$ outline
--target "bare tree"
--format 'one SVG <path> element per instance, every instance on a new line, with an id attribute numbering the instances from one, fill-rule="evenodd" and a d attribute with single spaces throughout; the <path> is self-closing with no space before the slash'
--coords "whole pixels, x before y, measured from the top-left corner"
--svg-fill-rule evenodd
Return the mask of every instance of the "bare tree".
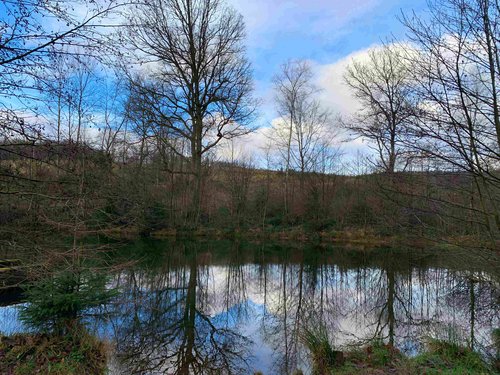
<path id="1" fill-rule="evenodd" d="M 379 166 L 386 172 L 393 173 L 401 159 L 409 151 L 404 147 L 403 138 L 405 133 L 404 129 L 406 124 L 413 118 L 413 107 L 410 103 L 410 99 L 408 87 L 409 83 L 409 69 L 406 61 L 402 58 L 397 45 L 393 45 L 371 50 L 368 54 L 367 62 L 354 60 L 348 67 L 344 78 L 347 85 L 352 89 L 354 97 L 359 101 L 362 109 L 357 112 L 354 117 L 346 121 L 346 127 L 357 136 L 365 138 L 373 142 L 378 155 Z"/>
<path id="2" fill-rule="evenodd" d="M 2 35 L 0 42 L 0 66 L 6 70 L 2 73 L 17 73 L 25 69 L 27 64 L 34 64 L 38 62 L 46 62 L 46 56 L 52 47 L 57 47 L 75 45 L 81 46 L 83 41 L 90 48 L 97 48 L 102 44 L 95 41 L 100 41 L 96 26 L 106 26 L 98 23 L 113 11 L 124 5 L 125 1 L 107 0 L 98 2 L 90 0 L 64 1 L 14 0 L 4 0 L 1 7 L 3 15 L 0 21 L 0 28 Z M 76 12 L 74 7 L 81 7 L 86 10 L 83 17 Z M 45 18 L 50 19 L 54 22 L 44 22 Z"/>
<path id="3" fill-rule="evenodd" d="M 324 145 L 323 140 L 332 134 L 327 134 L 331 122 L 330 112 L 322 107 L 317 97 L 319 91 L 313 82 L 313 74 L 310 64 L 306 61 L 298 60 L 294 61 L 290 60 L 281 66 L 281 71 L 273 78 L 274 84 L 276 107 L 280 118 L 273 126 L 272 137 L 277 143 L 278 148 L 284 160 L 285 174 L 285 211 L 288 212 L 289 207 L 289 174 L 291 170 L 299 170 L 301 178 L 301 190 L 303 190 L 303 182 L 304 174 L 313 170 Z"/>
<path id="4" fill-rule="evenodd" d="M 57 128 L 57 139 L 61 141 L 63 122 L 62 110 L 66 105 L 68 114 L 73 106 L 63 85 L 71 74 L 63 60 L 84 56 L 102 56 L 111 45 L 104 43 L 105 39 L 102 30 L 107 26 L 105 18 L 124 5 L 126 1 L 110 0 L 97 1 L 89 0 L 46 0 L 4 0 L 0 5 L 0 138 L 1 142 L 0 151 L 32 161 L 36 159 L 34 152 L 26 153 L 27 147 L 34 151 L 40 144 L 53 136 L 45 130 L 47 123 L 55 123 Z M 54 113 L 50 114 L 44 105 L 49 91 L 56 102 Z M 20 179 L 25 178 L 9 171 L 5 176 L 10 179 Z M 38 161 L 51 164 L 50 160 Z M 0 171 L 0 176 L 4 176 L 4 171 Z M 86 12 L 79 12 L 83 8 Z"/>
<path id="5" fill-rule="evenodd" d="M 244 40 L 245 36 L 243 18 L 221 0 L 153 0 L 142 6 L 132 16 L 128 39 L 134 47 L 143 53 L 146 61 L 156 61 L 159 69 L 148 77 L 151 83 L 146 89 L 155 93 L 147 96 L 155 101 L 150 105 L 155 111 L 160 126 L 167 128 L 172 139 L 183 139 L 189 142 L 190 149 L 187 155 L 176 147 L 177 142 L 167 142 L 173 151 L 182 157 L 188 156 L 191 160 L 191 171 L 194 177 L 193 196 L 192 200 L 193 222 L 197 223 L 200 215 L 202 188 L 202 162 L 205 155 L 223 139 L 230 139 L 244 134 L 249 131 L 247 126 L 252 119 L 255 111 L 255 105 L 252 95 L 253 86 L 250 64 L 245 56 Z"/>
<path id="6" fill-rule="evenodd" d="M 46 75 L 46 69 L 53 68 L 54 56 L 77 55 L 96 55 L 103 56 L 103 48 L 109 48 L 111 44 L 104 44 L 104 38 L 98 28 L 108 26 L 103 22 L 106 17 L 124 5 L 126 1 L 106 0 L 97 2 L 92 0 L 63 1 L 17 0 L 4 0 L 0 6 L 0 74 L 2 81 L 0 88 L 0 99 L 9 98 L 9 103 L 0 100 L 0 109 L 4 120 L 8 111 L 10 118 L 16 114 L 11 103 L 14 99 L 22 97 L 26 99 L 33 100 L 40 81 L 49 81 L 52 77 Z M 81 8 L 86 10 L 83 15 L 74 9 Z M 1 125 L 5 127 L 9 126 L 7 121 L 2 121 Z M 22 110 L 33 109 L 32 104 Z M 14 128 L 22 135 L 23 130 Z M 17 107 L 23 104 L 17 101 Z"/>
<path id="7" fill-rule="evenodd" d="M 431 20 L 424 20 L 414 16 L 407 16 L 402 20 L 408 30 L 409 37 L 418 50 L 418 55 L 407 51 L 405 58 L 411 61 L 412 67 L 413 95 L 420 97 L 419 120 L 412 125 L 410 140 L 413 147 L 430 159 L 440 163 L 441 168 L 471 177 L 470 203 L 460 205 L 467 218 L 471 215 L 480 220 L 494 238 L 498 238 L 500 226 L 500 180 L 498 173 L 500 158 L 500 119 L 499 110 L 500 56 L 499 52 L 500 18 L 500 9 L 497 2 L 486 0 L 446 0 L 430 3 L 432 14 Z M 456 204 L 445 199 L 448 204 Z"/>

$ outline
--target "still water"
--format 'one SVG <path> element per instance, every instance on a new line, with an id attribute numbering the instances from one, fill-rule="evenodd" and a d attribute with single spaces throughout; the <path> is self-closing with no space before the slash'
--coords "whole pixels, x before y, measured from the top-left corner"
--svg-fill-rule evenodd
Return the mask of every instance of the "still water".
<path id="1" fill-rule="evenodd" d="M 325 326 L 334 348 L 345 348 L 351 345 L 360 345 L 374 338 L 380 338 L 409 355 L 418 355 L 427 339 L 435 338 L 458 341 L 480 352 L 486 357 L 495 355 L 491 334 L 493 330 L 500 327 L 499 307 L 500 297 L 498 272 L 496 260 L 451 251 L 438 253 L 419 249 L 354 249 L 315 245 L 241 243 L 228 241 L 192 242 L 141 241 L 121 250 L 117 262 L 133 257 L 136 261 L 109 276 L 109 286 L 119 289 L 119 295 L 108 304 L 88 313 L 85 319 L 90 330 L 109 343 L 113 352 L 109 365 L 111 374 L 237 373 L 292 374 L 298 369 L 309 373 L 308 353 L 300 341 L 304 327 Z M 0 332 L 11 333 L 25 329 L 17 319 L 17 306 L 0 306 Z"/>

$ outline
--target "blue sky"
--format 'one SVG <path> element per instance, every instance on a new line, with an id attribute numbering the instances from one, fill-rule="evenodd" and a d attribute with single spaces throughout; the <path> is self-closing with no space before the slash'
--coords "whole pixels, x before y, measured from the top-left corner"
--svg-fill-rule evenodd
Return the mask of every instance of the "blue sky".
<path id="1" fill-rule="evenodd" d="M 303 58 L 312 59 L 321 63 L 329 63 L 352 52 L 380 42 L 393 34 L 397 37 L 404 36 L 404 29 L 396 18 L 401 12 L 422 11 L 426 5 L 425 0 L 316 0 L 231 0 L 232 5 L 244 16 L 247 25 L 249 52 L 255 64 L 257 78 L 266 78 L 268 69 L 278 65 L 282 61 L 288 58 Z"/>
<path id="2" fill-rule="evenodd" d="M 426 7 L 426 0 L 291 0 L 230 0 L 231 4 L 243 15 L 247 26 L 248 40 L 248 52 L 253 64 L 258 91 L 262 94 L 269 88 L 272 76 L 287 59 L 296 58 L 311 60 L 321 65 L 331 64 L 353 53 L 382 42 L 393 36 L 398 39 L 404 39 L 404 28 L 396 18 L 403 12 L 408 13 L 414 10 L 420 14 Z"/>
<path id="3" fill-rule="evenodd" d="M 426 0 L 262 0 L 227 0 L 244 18 L 247 28 L 248 55 L 253 64 L 256 94 L 261 100 L 259 125 L 265 129 L 277 116 L 274 109 L 272 86 L 272 77 L 287 59 L 309 59 L 315 71 L 318 86 L 323 90 L 321 95 L 325 106 L 331 109 L 333 113 L 346 114 L 356 109 L 356 103 L 342 80 L 344 70 L 353 57 L 363 57 L 369 48 L 393 38 L 400 40 L 405 39 L 405 30 L 397 18 L 402 12 L 407 13 L 414 11 L 420 14 L 427 8 Z M 265 141 L 265 137 L 262 131 L 243 141 L 253 153 L 259 150 Z M 357 150 L 355 145 L 343 144 L 346 151 L 352 155 Z M 358 143 L 359 147 L 366 151 L 366 145 Z"/>
<path id="4" fill-rule="evenodd" d="M 405 40 L 405 30 L 397 18 L 403 12 L 409 14 L 413 11 L 421 15 L 427 8 L 426 0 L 245 0 L 228 0 L 235 9 L 243 15 L 247 27 L 248 41 L 248 54 L 253 64 L 257 96 L 262 99 L 261 114 L 261 126 L 268 126 L 276 116 L 273 104 L 272 77 L 287 59 L 306 59 L 311 61 L 315 70 L 319 86 L 323 91 L 324 104 L 335 113 L 343 114 L 355 108 L 355 104 L 342 80 L 343 70 L 353 57 L 361 57 L 370 48 L 390 39 Z M 262 144 L 262 137 L 257 134 L 250 140 L 254 150 Z M 352 146 L 347 146 L 348 153 L 357 152 Z"/>

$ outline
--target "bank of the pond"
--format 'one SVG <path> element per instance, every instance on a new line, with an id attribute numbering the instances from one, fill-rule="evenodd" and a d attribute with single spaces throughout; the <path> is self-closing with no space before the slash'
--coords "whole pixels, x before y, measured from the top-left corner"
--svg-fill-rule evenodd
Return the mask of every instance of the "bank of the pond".
<path id="1" fill-rule="evenodd" d="M 24 375 L 39 374 L 68 375 L 106 374 L 106 346 L 96 338 L 82 331 L 76 334 L 63 336 L 44 334 L 18 334 L 10 336 L 0 336 L 0 374 Z"/>
<path id="2" fill-rule="evenodd" d="M 477 353 L 467 348 L 455 344 L 434 340 L 428 342 L 426 351 L 414 357 L 406 356 L 392 346 L 376 341 L 362 347 L 341 351 L 333 350 L 329 343 L 319 338 L 308 337 L 306 344 L 309 350 L 313 375 L 326 375 L 330 374 L 355 375 L 406 374 L 404 375 L 435 374 L 463 375 L 470 374 L 497 374 L 500 370 L 500 363 L 488 363 Z M 104 344 L 92 336 L 85 334 L 63 336 L 36 334 L 21 334 L 10 336 L 0 336 L 0 373 L 16 375 L 39 374 L 68 375 L 103 374 L 107 373 L 106 354 L 107 350 Z M 304 373 L 297 369 L 294 374 L 299 375 Z M 256 375 L 267 375 L 257 371 Z"/>
<path id="3" fill-rule="evenodd" d="M 437 340 L 429 340 L 426 346 L 426 350 L 414 357 L 409 357 L 403 354 L 391 345 L 385 344 L 379 341 L 375 341 L 361 348 L 351 349 L 343 352 L 333 350 L 328 343 L 316 338 L 316 340 L 309 338 L 308 346 L 313 368 L 313 374 L 368 375 L 391 374 L 417 375 L 424 374 L 428 375 L 437 374 L 459 375 L 476 374 L 495 374 L 500 371 L 499 362 L 487 363 L 478 353 L 459 345 Z"/>
<path id="4" fill-rule="evenodd" d="M 126 240 L 135 240 L 141 237 L 151 237 L 157 239 L 176 239 L 180 240 L 191 239 L 225 240 L 272 241 L 276 242 L 289 241 L 304 243 L 310 242 L 368 247 L 401 247 L 410 246 L 414 248 L 432 247 L 437 249 L 470 248 L 489 248 L 487 244 L 480 244 L 477 238 L 468 236 L 440 237 L 435 237 L 428 235 L 415 236 L 415 235 L 381 233 L 371 228 L 364 229 L 324 230 L 312 230 L 304 226 L 249 228 L 240 229 L 201 227 L 194 229 L 164 229 L 145 232 L 136 227 L 128 227 L 111 228 L 102 233 L 111 239 Z M 500 242 L 497 247 L 500 248 Z"/>
<path id="5" fill-rule="evenodd" d="M 105 235 L 114 239 L 134 240 L 142 236 L 152 237 L 158 239 L 211 239 L 215 240 L 230 239 L 285 241 L 307 242 L 314 241 L 319 241 L 327 243 L 348 243 L 372 246 L 382 246 L 399 245 L 405 241 L 404 237 L 393 235 L 381 235 L 372 230 L 357 229 L 337 231 L 332 230 L 328 231 L 313 231 L 301 226 L 294 227 L 276 228 L 221 229 L 217 228 L 202 227 L 195 229 L 167 229 L 157 230 L 145 233 L 134 227 L 126 227 L 110 229 L 104 232 Z"/>

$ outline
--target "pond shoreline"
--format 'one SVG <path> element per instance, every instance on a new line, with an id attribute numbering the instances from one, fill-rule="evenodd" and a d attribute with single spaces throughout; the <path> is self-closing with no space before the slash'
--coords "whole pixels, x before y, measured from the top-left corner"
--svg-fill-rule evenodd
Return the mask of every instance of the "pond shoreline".
<path id="1" fill-rule="evenodd" d="M 145 233 L 140 231 L 138 227 L 122 227 L 105 230 L 100 233 L 112 239 L 123 240 L 134 240 L 143 237 L 150 237 L 156 239 L 210 239 L 214 240 L 231 239 L 285 241 L 337 243 L 347 243 L 380 246 L 398 245 L 406 241 L 415 240 L 398 236 L 384 236 L 376 234 L 374 231 L 357 229 L 353 230 L 333 231 L 313 231 L 307 230 L 302 227 L 291 227 L 284 229 L 264 229 L 260 228 L 238 229 L 219 229 L 207 227 L 202 227 L 195 229 L 165 229 L 157 230 Z"/>
<path id="2" fill-rule="evenodd" d="M 277 229 L 271 228 L 221 229 L 209 227 L 200 227 L 196 229 L 174 228 L 156 230 L 148 232 L 141 231 L 138 227 L 117 227 L 100 232 L 100 234 L 113 240 L 135 241 L 141 238 L 151 238 L 159 240 L 242 240 L 259 242 L 263 241 L 282 242 L 292 241 L 298 243 L 314 243 L 351 246 L 365 249 L 383 247 L 395 247 L 432 248 L 437 250 L 460 249 L 467 248 L 476 249 L 487 248 L 477 238 L 470 236 L 458 236 L 435 238 L 422 234 L 421 236 L 397 234 L 391 235 L 381 234 L 370 228 L 364 229 L 328 230 L 316 231 L 307 229 L 302 226 L 292 226 L 287 228 Z"/>
<path id="3" fill-rule="evenodd" d="M 309 355 L 312 361 L 313 373 L 330 374 L 373 374 L 392 374 L 396 373 L 413 374 L 493 374 L 500 370 L 500 359 L 490 364 L 484 361 L 479 354 L 469 349 L 450 342 L 431 340 L 427 343 L 426 350 L 414 357 L 406 356 L 390 344 L 386 344 L 376 339 L 362 346 L 345 349 L 334 350 L 328 342 L 322 342 L 319 337 L 315 342 L 309 346 Z M 64 375 L 91 374 L 106 374 L 109 370 L 108 366 L 109 350 L 106 343 L 85 332 L 80 330 L 67 336 L 40 334 L 18 334 L 10 336 L 0 336 L 0 374 L 26 374 L 36 372 L 51 373 Z M 298 369 L 293 374 L 303 374 L 302 370 Z M 254 375 L 267 375 L 258 371 Z"/>
<path id="4" fill-rule="evenodd" d="M 46 334 L 37 334 L 27 333 L 8 336 L 0 336 L 0 374 L 31 374 L 35 373 L 69 375 L 90 374 L 105 374 L 107 366 L 107 349 L 105 343 L 81 329 L 68 335 Z"/>

